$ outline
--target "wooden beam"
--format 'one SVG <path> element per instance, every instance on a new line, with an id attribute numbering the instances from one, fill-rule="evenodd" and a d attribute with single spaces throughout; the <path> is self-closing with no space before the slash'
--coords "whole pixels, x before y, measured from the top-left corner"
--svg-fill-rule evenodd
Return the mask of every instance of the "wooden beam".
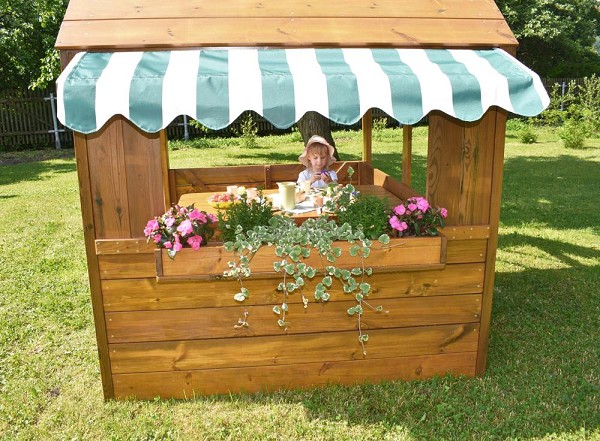
<path id="1" fill-rule="evenodd" d="M 95 239 L 96 234 L 94 222 L 93 204 L 94 204 L 90 180 L 89 160 L 87 152 L 88 147 L 86 136 L 74 131 L 74 146 L 79 184 L 84 236 L 93 313 L 103 390 L 104 398 L 108 399 L 114 397 L 114 391 L 109 353 L 105 318 L 100 279 L 98 258 L 96 254 Z"/>
<path id="2" fill-rule="evenodd" d="M 486 254 L 486 267 L 484 279 L 484 289 L 482 305 L 481 324 L 481 329 L 477 354 L 476 375 L 483 375 L 485 371 L 487 359 L 488 344 L 495 275 L 495 269 L 501 201 L 504 159 L 504 155 L 507 112 L 499 108 L 495 108 L 495 144 L 494 149 L 489 218 L 490 232 Z"/>
<path id="3" fill-rule="evenodd" d="M 372 162 L 372 110 L 370 109 L 365 112 L 362 118 L 362 126 L 363 148 L 363 161 L 370 163 Z"/>
<path id="4" fill-rule="evenodd" d="M 412 126 L 408 125 L 403 125 L 403 142 L 402 165 L 402 183 L 410 187 L 411 183 L 412 157 Z"/>

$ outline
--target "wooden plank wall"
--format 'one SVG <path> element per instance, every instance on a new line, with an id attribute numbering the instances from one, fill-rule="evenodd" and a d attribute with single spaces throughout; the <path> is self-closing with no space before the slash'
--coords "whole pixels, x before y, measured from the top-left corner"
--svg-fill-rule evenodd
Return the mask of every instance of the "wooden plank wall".
<path id="1" fill-rule="evenodd" d="M 211 168 L 173 169 L 169 170 L 169 180 L 171 184 L 171 201 L 178 201 L 182 194 L 200 192 L 221 192 L 226 191 L 226 187 L 232 183 L 249 187 L 261 187 L 265 189 L 277 188 L 277 182 L 296 181 L 299 174 L 305 167 L 301 164 L 274 164 L 270 165 L 259 165 Z M 355 172 L 352 177 L 352 184 L 372 183 L 373 167 L 366 163 L 358 161 L 341 161 L 332 164 L 331 168 L 337 172 L 339 183 L 349 183 L 348 172 L 349 167 L 353 168 Z"/>
<path id="2" fill-rule="evenodd" d="M 363 357 L 357 342 L 356 320 L 344 313 L 352 304 L 339 289 L 332 291 L 332 300 L 327 305 L 311 303 L 306 311 L 302 307 L 300 295 L 294 295 L 289 299 L 291 328 L 286 336 L 278 326 L 271 307 L 279 301 L 275 280 L 263 276 L 244 282 L 252 294 L 245 305 L 239 305 L 232 298 L 239 288 L 238 282 L 209 280 L 196 282 L 157 283 L 153 247 L 140 240 L 118 241 L 100 241 L 97 245 L 107 342 L 116 397 L 151 398 L 158 395 L 181 398 L 198 394 L 206 394 L 321 385 L 333 381 L 348 385 L 360 380 L 373 382 L 396 378 L 413 379 L 451 372 L 456 374 L 475 375 L 487 241 L 490 231 L 486 225 L 448 228 L 447 263 L 446 269 L 373 274 L 370 281 L 374 287 L 369 303 L 383 306 L 387 314 L 366 313 L 362 324 L 370 336 L 367 358 Z M 244 313 L 248 312 L 249 328 L 233 328 Z M 299 377 L 282 384 L 282 377 L 292 378 L 294 372 Z M 310 282 L 306 288 L 307 298 L 312 299 Z"/>

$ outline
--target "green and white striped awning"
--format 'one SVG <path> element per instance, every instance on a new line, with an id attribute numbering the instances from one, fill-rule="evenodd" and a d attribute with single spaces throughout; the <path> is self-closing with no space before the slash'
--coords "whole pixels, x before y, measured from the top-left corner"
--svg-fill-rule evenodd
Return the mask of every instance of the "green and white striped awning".
<path id="1" fill-rule="evenodd" d="M 241 48 L 171 51 L 92 53 L 78 53 L 57 80 L 59 120 L 66 126 L 78 132 L 89 133 L 97 131 L 114 115 L 121 114 L 147 133 L 164 129 L 176 116 L 187 115 L 213 130 L 229 126 L 244 111 L 253 110 L 280 128 L 290 127 L 308 111 L 315 111 L 338 123 L 352 125 L 370 108 L 379 108 L 403 124 L 415 124 L 431 111 L 438 110 L 464 121 L 478 120 L 490 106 L 498 106 L 516 114 L 527 116 L 538 115 L 549 103 L 549 98 L 538 76 L 503 50 L 381 49 L 252 49 Z"/>

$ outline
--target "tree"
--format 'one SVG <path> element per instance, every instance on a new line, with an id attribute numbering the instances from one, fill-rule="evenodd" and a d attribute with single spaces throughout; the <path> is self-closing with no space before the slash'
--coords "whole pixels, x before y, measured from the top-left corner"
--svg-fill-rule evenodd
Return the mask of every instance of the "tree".
<path id="1" fill-rule="evenodd" d="M 546 77 L 581 77 L 600 73 L 600 56 L 595 47 L 596 39 L 600 34 L 600 3 L 596 0 L 497 0 L 497 4 L 520 43 L 517 53 L 517 57 L 540 75 Z"/>
<path id="2" fill-rule="evenodd" d="M 335 143 L 335 141 L 332 136 L 328 119 L 317 112 L 309 111 L 297 122 L 298 129 L 302 136 L 305 145 L 312 135 L 320 135 L 328 141 L 330 145 L 334 147 L 334 155 L 337 161 L 340 159 Z"/>
<path id="3" fill-rule="evenodd" d="M 0 89 L 16 89 L 39 86 L 45 86 L 47 82 L 53 80 L 59 73 L 58 55 L 54 49 L 55 40 L 69 0 L 0 0 L 0 61 Z"/>

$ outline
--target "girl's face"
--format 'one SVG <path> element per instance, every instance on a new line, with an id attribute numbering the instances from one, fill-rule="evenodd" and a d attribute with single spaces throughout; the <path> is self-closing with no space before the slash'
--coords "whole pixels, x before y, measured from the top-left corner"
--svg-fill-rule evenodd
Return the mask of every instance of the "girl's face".
<path id="1" fill-rule="evenodd" d="M 313 172 L 319 172 L 326 168 L 327 162 L 327 154 L 323 152 L 313 151 L 308 153 L 308 158 L 310 162 Z"/>

